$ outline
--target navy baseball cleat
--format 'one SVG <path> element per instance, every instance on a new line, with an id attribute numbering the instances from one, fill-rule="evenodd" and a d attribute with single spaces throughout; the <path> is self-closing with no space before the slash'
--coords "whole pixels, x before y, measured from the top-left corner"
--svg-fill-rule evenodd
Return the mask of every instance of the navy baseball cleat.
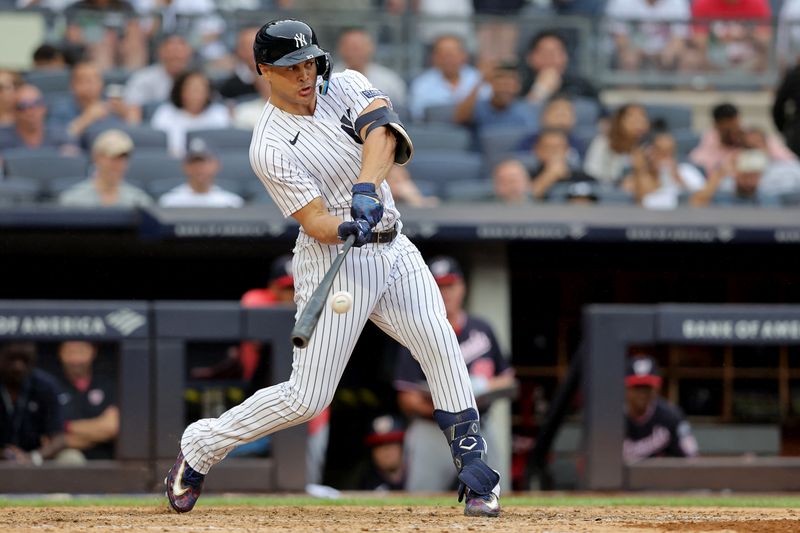
<path id="1" fill-rule="evenodd" d="M 493 492 L 486 495 L 480 495 L 469 491 L 466 497 L 466 503 L 464 513 L 466 516 L 485 517 L 498 517 L 500 513 L 500 506 L 498 497 Z"/>
<path id="2" fill-rule="evenodd" d="M 191 511 L 199 497 L 201 493 L 205 476 L 192 469 L 185 460 L 181 451 L 165 479 L 166 496 L 172 509 L 179 513 L 183 513 Z"/>

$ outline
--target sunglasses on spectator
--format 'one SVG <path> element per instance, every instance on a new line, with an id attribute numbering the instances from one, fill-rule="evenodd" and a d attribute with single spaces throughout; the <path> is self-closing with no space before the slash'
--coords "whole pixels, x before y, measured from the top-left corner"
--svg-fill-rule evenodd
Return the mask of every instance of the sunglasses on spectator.
<path id="1" fill-rule="evenodd" d="M 17 102 L 16 107 L 17 110 L 25 110 L 43 106 L 44 104 L 44 100 L 40 98 L 36 98 L 38 99 L 27 101 L 23 101 Z"/>

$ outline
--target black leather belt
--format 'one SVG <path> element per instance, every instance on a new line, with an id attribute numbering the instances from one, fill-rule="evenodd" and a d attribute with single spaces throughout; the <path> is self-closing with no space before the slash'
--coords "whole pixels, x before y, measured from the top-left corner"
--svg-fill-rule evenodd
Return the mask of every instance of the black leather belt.
<path id="1" fill-rule="evenodd" d="M 398 233 L 396 225 L 389 230 L 378 232 L 372 232 L 369 243 L 377 243 L 379 244 L 392 242 L 394 240 Z"/>

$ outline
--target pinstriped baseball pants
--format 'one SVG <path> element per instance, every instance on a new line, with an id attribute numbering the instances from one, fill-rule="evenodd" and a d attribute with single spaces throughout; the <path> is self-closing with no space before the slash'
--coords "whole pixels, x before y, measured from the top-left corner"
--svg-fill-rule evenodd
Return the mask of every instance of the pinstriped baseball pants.
<path id="1" fill-rule="evenodd" d="M 201 419 L 186 428 L 181 441 L 181 448 L 189 465 L 204 474 L 236 447 L 288 427 L 308 421 L 322 411 L 330 402 L 359 336 L 367 320 L 371 320 L 386 333 L 407 347 L 420 364 L 429 384 L 435 408 L 450 412 L 459 412 L 476 406 L 468 374 L 455 334 L 446 319 L 446 314 L 439 290 L 420 253 L 402 233 L 393 242 L 385 244 L 368 244 L 350 251 L 333 283 L 332 292 L 346 290 L 354 296 L 353 308 L 348 313 L 336 314 L 326 304 L 307 348 L 294 350 L 292 373 L 288 381 L 261 389 L 242 403 L 214 419 Z M 342 247 L 321 244 L 301 233 L 294 251 L 293 263 L 298 316 Z"/>

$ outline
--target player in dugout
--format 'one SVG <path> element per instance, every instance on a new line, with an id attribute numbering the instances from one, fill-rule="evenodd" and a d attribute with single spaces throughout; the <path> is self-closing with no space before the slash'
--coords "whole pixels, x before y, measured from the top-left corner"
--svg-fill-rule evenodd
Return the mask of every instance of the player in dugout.
<path id="1" fill-rule="evenodd" d="M 698 446 L 690 427 L 679 408 L 671 404 L 659 394 L 662 383 L 655 360 L 649 356 L 637 356 L 629 359 L 625 378 L 626 396 L 626 430 L 623 445 L 623 460 L 628 464 L 652 457 L 692 457 L 698 455 Z"/>

